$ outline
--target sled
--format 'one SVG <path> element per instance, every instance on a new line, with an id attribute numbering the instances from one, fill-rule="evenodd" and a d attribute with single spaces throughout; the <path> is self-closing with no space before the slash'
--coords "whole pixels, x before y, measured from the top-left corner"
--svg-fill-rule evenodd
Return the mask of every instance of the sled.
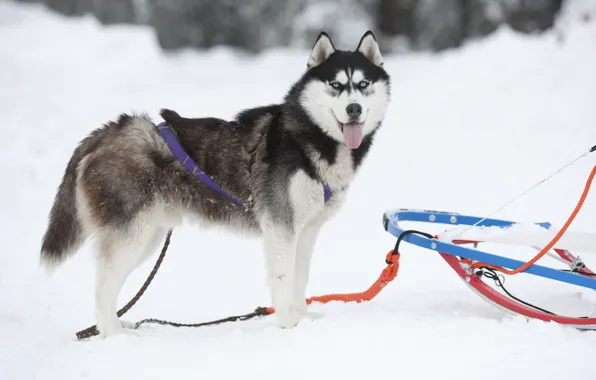
<path id="1" fill-rule="evenodd" d="M 579 257 L 572 254 L 570 248 L 596 255 L 596 234 L 569 232 L 562 234 L 551 249 L 543 249 L 544 254 L 566 264 L 568 268 L 563 270 L 526 262 L 486 252 L 477 247 L 482 243 L 491 243 L 523 245 L 539 249 L 555 239 L 556 233 L 549 222 L 528 225 L 505 220 L 478 217 L 449 212 L 409 209 L 398 209 L 384 213 L 383 222 L 386 231 L 398 238 L 398 244 L 403 241 L 438 253 L 466 284 L 484 300 L 512 314 L 534 319 L 566 325 L 583 330 L 592 330 L 596 328 L 596 316 L 580 317 L 561 316 L 523 301 L 513 296 L 503 287 L 499 276 L 503 273 L 519 274 L 523 273 L 582 287 L 596 290 L 596 276 Z M 403 226 L 403 222 L 419 222 L 452 226 L 441 234 L 433 235 L 414 230 L 406 230 Z M 507 293 L 503 294 L 482 280 L 486 277 L 492 280 Z"/>

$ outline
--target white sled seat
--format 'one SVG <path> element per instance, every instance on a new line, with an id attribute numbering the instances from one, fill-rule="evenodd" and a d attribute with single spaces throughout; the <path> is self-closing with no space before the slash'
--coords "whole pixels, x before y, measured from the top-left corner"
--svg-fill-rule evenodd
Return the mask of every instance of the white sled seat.
<path id="1" fill-rule="evenodd" d="M 543 228 L 534 224 L 518 224 L 508 228 L 490 227 L 474 227 L 468 230 L 466 226 L 451 229 L 438 236 L 440 240 L 444 241 L 459 240 L 471 240 L 505 244 L 529 246 L 541 248 L 547 245 L 559 231 L 560 227 L 552 227 L 548 229 Z M 592 233 L 567 230 L 554 247 L 571 251 L 577 251 L 587 253 L 596 253 L 596 233 Z"/>

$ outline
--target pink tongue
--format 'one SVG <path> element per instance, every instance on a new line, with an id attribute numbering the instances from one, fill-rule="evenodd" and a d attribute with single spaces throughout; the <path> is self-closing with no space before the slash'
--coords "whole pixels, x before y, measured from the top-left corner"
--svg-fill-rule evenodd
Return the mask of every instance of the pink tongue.
<path id="1" fill-rule="evenodd" d="M 344 141 L 347 147 L 351 149 L 355 149 L 359 147 L 362 141 L 362 129 L 363 125 L 360 123 L 348 123 L 343 125 L 343 131 Z"/>

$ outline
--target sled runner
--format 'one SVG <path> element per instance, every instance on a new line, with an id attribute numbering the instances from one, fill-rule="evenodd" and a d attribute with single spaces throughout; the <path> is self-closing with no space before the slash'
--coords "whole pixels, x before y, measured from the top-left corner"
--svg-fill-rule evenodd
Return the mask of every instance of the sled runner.
<path id="1" fill-rule="evenodd" d="M 511 313 L 545 321 L 550 321 L 580 329 L 596 329 L 596 314 L 583 317 L 565 317 L 523 301 L 509 293 L 503 285 L 502 274 L 513 275 L 524 273 L 590 289 L 596 290 L 596 274 L 590 270 L 580 258 L 573 255 L 569 250 L 576 250 L 592 254 L 596 253 L 596 233 L 567 232 L 568 228 L 582 208 L 596 174 L 596 166 L 593 166 L 580 198 L 571 214 L 561 229 L 553 230 L 550 223 L 538 223 L 529 225 L 503 220 L 490 218 L 496 211 L 484 218 L 448 212 L 421 210 L 401 209 L 385 213 L 383 219 L 385 230 L 398 238 L 393 254 L 398 254 L 399 244 L 404 241 L 420 247 L 438 252 L 441 256 L 467 285 L 486 301 Z M 525 245 L 540 250 L 528 263 L 479 250 L 478 245 L 486 242 Z M 406 221 L 457 226 L 435 236 L 416 230 L 405 230 L 401 224 Z M 560 270 L 537 264 L 546 254 L 566 264 L 568 269 Z M 596 145 L 592 148 L 521 195 L 523 195 L 582 158 L 596 151 Z M 505 294 L 498 291 L 484 282 L 483 277 L 492 279 Z"/>
<path id="2" fill-rule="evenodd" d="M 480 243 L 493 242 L 512 244 L 524 244 L 530 246 L 545 246 L 553 235 L 550 223 L 535 223 L 535 229 L 510 221 L 495 219 L 487 219 L 448 212 L 402 209 L 384 214 L 385 229 L 390 233 L 408 243 L 437 252 L 469 287 L 485 300 L 511 313 L 546 321 L 552 321 L 582 329 L 596 329 L 596 317 L 564 317 L 526 303 L 508 294 L 503 294 L 483 281 L 483 276 L 496 281 L 497 286 L 502 287 L 502 283 L 495 268 L 515 269 L 524 267 L 526 263 L 518 260 L 485 252 L 477 248 Z M 596 276 L 580 259 L 569 252 L 566 247 L 578 247 L 587 252 L 596 253 L 596 234 L 570 234 L 565 240 L 560 239 L 553 251 L 545 251 L 549 256 L 554 257 L 568 265 L 568 269 L 562 270 L 534 264 L 517 273 L 525 273 L 596 290 Z M 478 222 L 477 226 L 455 239 L 451 238 L 449 229 L 445 234 L 423 236 L 419 231 L 405 230 L 402 226 L 403 222 L 424 222 L 428 223 L 460 226 L 464 225 L 471 226 Z M 534 231 L 524 237 L 522 230 Z M 508 231 L 513 232 L 508 237 Z"/>

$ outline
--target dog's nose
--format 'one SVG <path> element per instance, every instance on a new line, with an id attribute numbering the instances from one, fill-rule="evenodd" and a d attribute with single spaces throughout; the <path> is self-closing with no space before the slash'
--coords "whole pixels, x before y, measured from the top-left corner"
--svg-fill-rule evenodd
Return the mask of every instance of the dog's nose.
<path id="1" fill-rule="evenodd" d="M 358 119 L 362 112 L 362 108 L 360 104 L 356 103 L 352 103 L 347 106 L 346 110 L 349 117 L 352 120 Z"/>

